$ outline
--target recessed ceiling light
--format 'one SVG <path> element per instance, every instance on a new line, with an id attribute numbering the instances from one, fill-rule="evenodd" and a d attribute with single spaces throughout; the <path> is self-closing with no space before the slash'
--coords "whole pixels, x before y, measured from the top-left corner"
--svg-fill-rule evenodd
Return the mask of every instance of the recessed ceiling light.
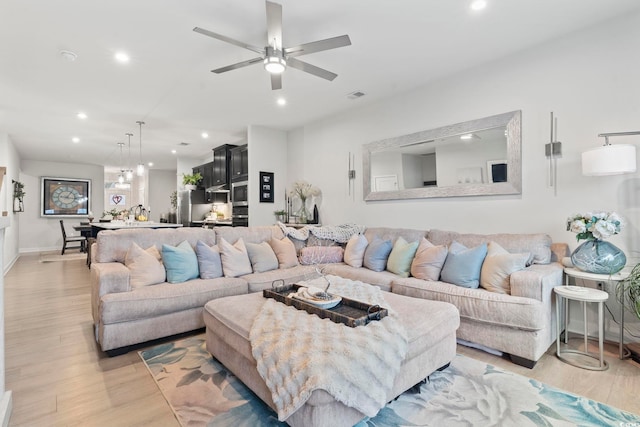
<path id="1" fill-rule="evenodd" d="M 77 114 L 77 118 L 81 119 L 83 120 L 88 118 L 86 117 L 88 117 L 86 113 L 82 112 L 78 112 Z"/>
<path id="2" fill-rule="evenodd" d="M 70 62 L 72 62 L 76 60 L 77 58 L 77 54 L 71 51 L 65 50 L 61 50 L 59 53 L 62 58 Z"/>
<path id="3" fill-rule="evenodd" d="M 172 154 L 176 154 L 177 152 L 178 151 L 174 149 L 172 150 L 171 151 Z"/>
<path id="4" fill-rule="evenodd" d="M 471 4 L 470 6 L 472 10 L 476 10 L 477 11 L 486 8 L 487 4 L 488 3 L 484 0 L 474 0 Z"/>
<path id="5" fill-rule="evenodd" d="M 281 106 L 287 105 L 285 104 L 287 103 L 286 99 L 282 98 L 278 98 L 277 100 L 277 104 Z"/>
<path id="6" fill-rule="evenodd" d="M 73 137 L 72 140 L 73 143 L 79 143 L 80 141 L 81 140 L 77 137 Z"/>
<path id="7" fill-rule="evenodd" d="M 127 63 L 131 60 L 130 59 L 129 55 L 124 52 L 117 52 L 114 56 L 115 60 L 121 63 Z"/>
<path id="8" fill-rule="evenodd" d="M 153 162 L 148 162 L 148 166 L 151 167 L 153 166 Z"/>
<path id="9" fill-rule="evenodd" d="M 473 134 L 464 134 L 466 135 L 461 135 L 460 138 L 462 140 L 469 140 L 473 138 Z"/>
<path id="10" fill-rule="evenodd" d="M 201 136 L 205 139 L 209 137 L 209 134 L 206 132 L 202 132 Z"/>

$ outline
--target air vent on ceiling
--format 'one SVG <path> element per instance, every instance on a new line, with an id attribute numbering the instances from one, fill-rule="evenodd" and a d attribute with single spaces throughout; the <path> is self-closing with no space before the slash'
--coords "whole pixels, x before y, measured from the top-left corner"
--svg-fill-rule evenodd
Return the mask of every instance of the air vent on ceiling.
<path id="1" fill-rule="evenodd" d="M 349 99 L 357 99 L 365 95 L 365 93 L 361 91 L 355 91 L 353 92 L 348 94 L 347 97 Z"/>
<path id="2" fill-rule="evenodd" d="M 187 146 L 191 144 L 185 142 L 181 142 L 177 145 L 182 146 Z"/>

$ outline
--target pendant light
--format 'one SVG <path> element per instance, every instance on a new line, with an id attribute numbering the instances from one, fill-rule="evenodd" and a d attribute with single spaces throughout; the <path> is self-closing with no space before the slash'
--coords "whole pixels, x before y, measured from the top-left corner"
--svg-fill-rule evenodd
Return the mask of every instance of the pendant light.
<path id="1" fill-rule="evenodd" d="M 142 162 L 142 125 L 146 123 L 143 121 L 138 121 L 135 123 L 139 124 L 140 129 L 139 140 L 139 162 L 137 166 L 137 175 L 139 176 L 143 176 L 144 174 L 144 165 Z"/>
<path id="2" fill-rule="evenodd" d="M 120 149 L 120 164 L 121 170 L 120 168 L 120 173 L 118 176 L 118 182 L 119 184 L 123 184 L 125 179 L 123 174 L 124 172 L 122 165 L 123 163 L 123 154 L 122 150 L 123 150 L 124 143 L 120 142 L 118 143 L 117 143 Z"/>
<path id="3" fill-rule="evenodd" d="M 131 181 L 133 178 L 133 172 L 131 168 L 131 136 L 133 136 L 133 134 L 131 133 L 127 133 L 124 135 L 128 136 L 128 168 L 126 172 L 126 177 L 127 181 Z"/>

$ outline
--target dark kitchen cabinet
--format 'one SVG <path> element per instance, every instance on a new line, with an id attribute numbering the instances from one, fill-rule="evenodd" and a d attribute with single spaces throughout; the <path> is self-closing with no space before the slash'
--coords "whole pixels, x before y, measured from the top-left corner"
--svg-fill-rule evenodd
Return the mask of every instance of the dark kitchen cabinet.
<path id="1" fill-rule="evenodd" d="M 229 167 L 231 159 L 231 150 L 237 146 L 234 145 L 226 144 L 213 149 L 212 178 L 210 187 L 217 187 L 227 185 L 229 182 L 230 169 Z"/>
<path id="2" fill-rule="evenodd" d="M 245 143 L 245 145 L 239 146 L 231 150 L 231 182 L 235 182 L 244 181 L 248 180 L 248 147 Z"/>

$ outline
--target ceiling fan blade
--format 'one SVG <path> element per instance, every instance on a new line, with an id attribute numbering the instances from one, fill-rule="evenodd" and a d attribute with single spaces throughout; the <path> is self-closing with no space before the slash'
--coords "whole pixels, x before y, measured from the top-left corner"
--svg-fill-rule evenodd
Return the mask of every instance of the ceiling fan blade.
<path id="1" fill-rule="evenodd" d="M 272 90 L 277 90 L 282 89 L 282 74 L 270 74 L 271 76 L 271 82 Z"/>
<path id="2" fill-rule="evenodd" d="M 278 50 L 282 50 L 282 5 L 268 1 L 266 1 L 267 32 L 268 44 L 269 46 L 274 47 Z"/>
<path id="3" fill-rule="evenodd" d="M 262 62 L 263 62 L 263 58 L 262 57 L 258 57 L 227 66 L 212 70 L 211 71 L 218 74 L 233 70 L 251 65 L 255 63 Z"/>
<path id="4" fill-rule="evenodd" d="M 242 42 L 214 32 L 204 29 L 198 27 L 194 27 L 193 31 L 216 39 L 238 46 L 252 51 L 262 55 L 265 53 L 264 49 Z"/>
<path id="5" fill-rule="evenodd" d="M 297 46 L 285 48 L 284 50 L 287 57 L 292 57 L 304 55 L 321 51 L 342 47 L 352 45 L 348 35 L 344 35 L 331 38 L 308 43 Z"/>
<path id="6" fill-rule="evenodd" d="M 334 80 L 338 75 L 329 71 L 291 57 L 287 58 L 287 59 L 287 65 L 291 67 L 314 75 L 330 81 Z"/>

